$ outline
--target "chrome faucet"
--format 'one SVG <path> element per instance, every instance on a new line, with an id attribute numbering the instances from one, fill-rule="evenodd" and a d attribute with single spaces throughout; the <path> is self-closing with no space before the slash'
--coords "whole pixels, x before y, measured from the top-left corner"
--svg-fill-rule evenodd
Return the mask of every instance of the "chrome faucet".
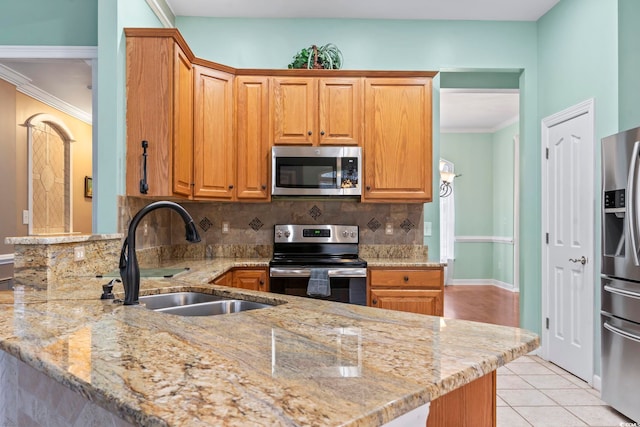
<path id="1" fill-rule="evenodd" d="M 141 209 L 133 218 L 130 223 L 127 236 L 122 247 L 119 264 L 120 274 L 124 288 L 125 296 L 124 305 L 138 305 L 140 278 L 140 271 L 136 255 L 135 242 L 135 234 L 138 224 L 145 215 L 154 210 L 161 208 L 169 208 L 179 213 L 185 223 L 186 235 L 186 240 L 193 243 L 200 242 L 200 237 L 196 229 L 192 218 L 189 214 L 183 207 L 176 203 L 168 201 L 158 201 L 150 204 Z"/>

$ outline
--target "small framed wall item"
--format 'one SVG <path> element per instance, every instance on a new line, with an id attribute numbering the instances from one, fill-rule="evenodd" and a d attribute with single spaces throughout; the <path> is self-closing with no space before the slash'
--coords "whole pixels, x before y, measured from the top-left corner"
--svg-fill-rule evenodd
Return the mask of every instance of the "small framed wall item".
<path id="1" fill-rule="evenodd" d="M 86 176 L 85 175 L 84 182 L 84 196 L 88 198 L 92 198 L 93 194 L 92 177 Z"/>

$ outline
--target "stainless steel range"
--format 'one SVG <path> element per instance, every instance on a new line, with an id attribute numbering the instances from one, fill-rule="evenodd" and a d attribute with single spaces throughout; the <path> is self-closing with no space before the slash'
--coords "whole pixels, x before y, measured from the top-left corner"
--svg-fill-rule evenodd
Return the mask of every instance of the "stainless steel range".
<path id="1" fill-rule="evenodd" d="M 362 305 L 366 305 L 366 283 L 367 263 L 358 257 L 359 227 L 351 225 L 274 225 L 274 255 L 270 263 L 270 292 L 317 298 L 333 301 Z"/>

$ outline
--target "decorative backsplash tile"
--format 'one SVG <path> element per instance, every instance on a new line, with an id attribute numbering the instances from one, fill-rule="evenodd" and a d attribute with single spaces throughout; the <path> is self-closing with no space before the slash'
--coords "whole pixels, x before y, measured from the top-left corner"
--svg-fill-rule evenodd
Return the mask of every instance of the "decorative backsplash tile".
<path id="1" fill-rule="evenodd" d="M 206 232 L 208 230 L 212 227 L 213 223 L 205 216 L 199 223 L 200 228 L 204 231 Z"/>
<path id="2" fill-rule="evenodd" d="M 315 220 L 317 220 L 322 214 L 322 212 L 318 206 L 314 205 L 309 211 L 309 215 Z"/>
<path id="3" fill-rule="evenodd" d="M 400 229 L 401 227 L 407 234 L 412 229 L 416 227 L 407 217 L 400 225 Z"/>
<path id="4" fill-rule="evenodd" d="M 381 226 L 382 225 L 376 218 L 372 218 L 367 224 L 367 225 L 372 232 L 376 232 Z"/>
<path id="5" fill-rule="evenodd" d="M 253 230 L 257 232 L 264 225 L 260 220 L 259 218 L 255 217 L 249 224 L 249 225 Z"/>
<path id="6" fill-rule="evenodd" d="M 225 245 L 272 246 L 274 224 L 346 224 L 359 226 L 360 245 L 423 245 L 423 229 L 424 223 L 423 204 L 381 203 L 362 203 L 350 201 L 318 200 L 274 200 L 267 203 L 190 202 L 192 201 L 179 202 L 198 222 L 200 228 L 207 223 L 200 223 L 206 219 L 212 223 L 207 232 L 200 234 L 204 245 Z M 138 249 L 144 248 L 186 244 L 184 233 L 184 226 L 179 216 L 168 210 L 157 210 L 145 218 L 148 223 L 148 235 L 137 234 Z M 134 197 L 121 197 L 120 214 L 120 230 L 125 233 L 128 223 L 138 210 L 153 200 Z M 394 234 L 388 235 L 383 230 L 386 223 L 394 224 Z M 222 233 L 222 228 L 215 225 L 222 222 L 229 222 L 229 233 Z"/>

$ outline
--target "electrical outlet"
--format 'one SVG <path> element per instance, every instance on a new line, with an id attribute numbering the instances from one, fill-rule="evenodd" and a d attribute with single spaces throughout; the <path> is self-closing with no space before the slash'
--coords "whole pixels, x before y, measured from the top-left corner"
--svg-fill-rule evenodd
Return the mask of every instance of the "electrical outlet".
<path id="1" fill-rule="evenodd" d="M 386 223 L 385 228 L 385 234 L 388 235 L 392 235 L 393 233 L 393 224 L 391 223 Z"/>
<path id="2" fill-rule="evenodd" d="M 143 229 L 143 236 L 147 236 L 148 234 L 148 223 L 146 222 L 144 222 Z"/>
<path id="3" fill-rule="evenodd" d="M 227 234 L 229 233 L 229 229 L 230 225 L 228 221 L 223 221 L 222 224 L 222 232 L 223 234 Z"/>
<path id="4" fill-rule="evenodd" d="M 23 210 L 22 213 L 22 224 L 25 225 L 29 224 L 29 211 L 27 210 Z"/>
<path id="5" fill-rule="evenodd" d="M 432 223 L 430 222 L 424 222 L 424 236 L 428 236 L 427 237 L 432 235 Z"/>
<path id="6" fill-rule="evenodd" d="M 85 258 L 85 247 L 83 246 L 78 246 L 74 248 L 74 261 L 78 262 L 79 261 L 83 261 Z"/>

